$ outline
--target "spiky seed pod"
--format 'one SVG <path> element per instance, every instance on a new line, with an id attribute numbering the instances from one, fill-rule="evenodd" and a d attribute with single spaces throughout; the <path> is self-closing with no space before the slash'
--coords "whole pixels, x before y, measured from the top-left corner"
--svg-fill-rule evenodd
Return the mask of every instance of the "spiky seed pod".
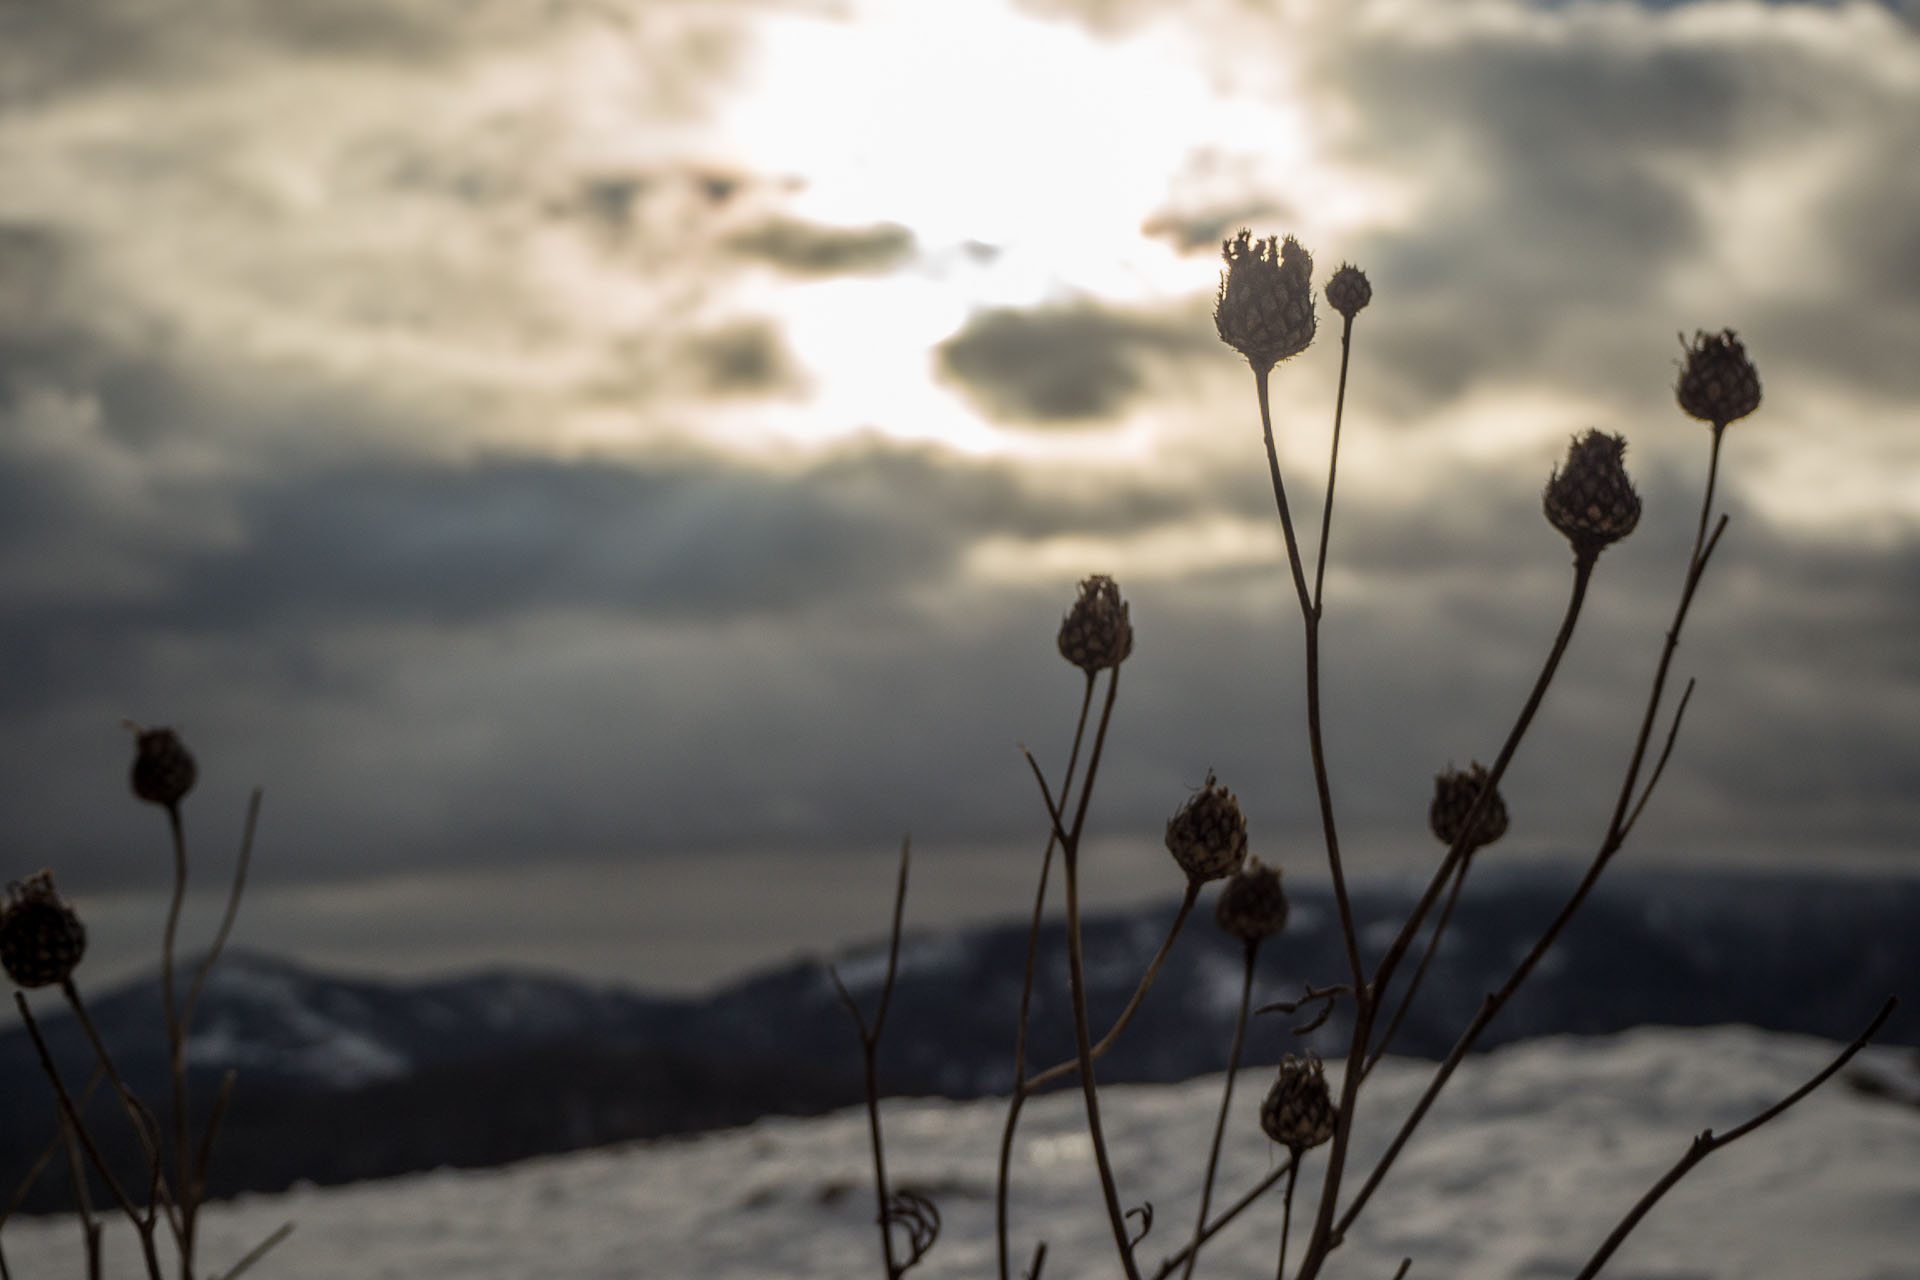
<path id="1" fill-rule="evenodd" d="M 1468 819 L 1488 779 L 1488 770 L 1476 761 L 1465 772 L 1450 768 L 1435 777 L 1435 789 L 1429 812 L 1430 829 L 1439 841 L 1450 848 L 1459 840 Z M 1469 853 L 1496 841 L 1507 832 L 1509 821 L 1508 812 L 1499 791 L 1495 789 L 1476 823 L 1471 837 L 1464 846 Z"/>
<path id="2" fill-rule="evenodd" d="M 1285 926 L 1289 912 L 1289 904 L 1281 884 L 1281 875 L 1278 869 L 1264 866 L 1257 857 L 1251 857 L 1242 868 L 1228 879 L 1216 899 L 1215 916 L 1219 928 L 1228 935 L 1250 944 L 1278 935 Z"/>
<path id="3" fill-rule="evenodd" d="M 40 988 L 68 979 L 85 952 L 86 932 L 76 913 L 55 891 L 51 873 L 43 870 L 9 887 L 7 903 L 0 910 L 0 965 L 11 980 L 22 988 Z"/>
<path id="4" fill-rule="evenodd" d="M 131 787 L 137 798 L 166 807 L 175 806 L 192 788 L 197 778 L 197 763 L 171 728 L 137 729 L 135 758 L 131 770 Z"/>
<path id="5" fill-rule="evenodd" d="M 1090 675 L 1102 669 L 1115 668 L 1131 654 L 1133 643 L 1129 607 L 1112 578 L 1105 575 L 1095 575 L 1081 581 L 1076 602 L 1064 617 L 1057 636 L 1057 647 L 1063 657 Z"/>
<path id="6" fill-rule="evenodd" d="M 1260 1111 L 1261 1128 L 1272 1140 L 1289 1148 L 1296 1157 L 1302 1152 L 1327 1142 L 1335 1133 L 1336 1115 L 1320 1059 L 1311 1053 L 1303 1060 L 1288 1053 L 1281 1062 L 1278 1077 L 1263 1101 Z"/>
<path id="7" fill-rule="evenodd" d="M 1727 329 L 1712 335 L 1698 330 L 1691 345 L 1681 338 L 1685 359 L 1675 391 L 1679 406 L 1692 417 L 1721 426 L 1753 413 L 1761 401 L 1761 388 L 1757 372 L 1733 330 Z"/>
<path id="8" fill-rule="evenodd" d="M 1271 236 L 1262 241 L 1252 241 L 1250 230 L 1242 229 L 1234 240 L 1223 242 L 1224 269 L 1215 308 L 1216 327 L 1222 340 L 1245 356 L 1256 372 L 1264 374 L 1280 361 L 1304 350 L 1313 339 L 1317 325 L 1311 286 L 1312 256 L 1290 235 L 1282 242 Z"/>
<path id="9" fill-rule="evenodd" d="M 1543 493 L 1543 507 L 1548 520 L 1569 539 L 1577 556 L 1587 559 L 1631 532 L 1638 522 L 1642 503 L 1621 462 L 1627 445 L 1622 437 L 1594 430 L 1572 440 L 1565 464 L 1553 473 Z"/>
<path id="10" fill-rule="evenodd" d="M 1210 770 L 1203 785 L 1166 825 L 1165 845 L 1191 880 L 1208 881 L 1228 876 L 1238 870 L 1246 858 L 1248 844 L 1245 818 L 1232 793 L 1218 784 Z"/>
<path id="11" fill-rule="evenodd" d="M 1364 272 L 1351 264 L 1343 263 L 1330 278 L 1325 288 L 1326 297 L 1333 308 L 1349 321 L 1369 304 L 1372 295 L 1370 283 Z"/>

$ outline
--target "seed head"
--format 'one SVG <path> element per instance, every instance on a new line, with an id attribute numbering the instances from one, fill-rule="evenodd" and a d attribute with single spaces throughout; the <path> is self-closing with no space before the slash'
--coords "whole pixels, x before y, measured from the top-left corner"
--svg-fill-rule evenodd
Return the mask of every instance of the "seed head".
<path id="1" fill-rule="evenodd" d="M 1336 1116 L 1320 1059 L 1311 1053 L 1303 1060 L 1288 1054 L 1281 1061 L 1278 1077 L 1263 1101 L 1260 1112 L 1261 1129 L 1274 1141 L 1288 1147 L 1295 1155 L 1324 1143 L 1334 1135 Z"/>
<path id="2" fill-rule="evenodd" d="M 1314 338 L 1316 323 L 1311 285 L 1312 256 L 1292 236 L 1253 241 L 1249 230 L 1242 229 L 1234 240 L 1223 242 L 1222 254 L 1225 264 L 1216 304 L 1215 323 L 1221 339 L 1245 356 L 1256 372 L 1264 374 L 1280 361 L 1303 351 Z"/>
<path id="3" fill-rule="evenodd" d="M 1698 330 L 1691 345 L 1681 338 L 1685 358 L 1675 392 L 1680 407 L 1692 417 L 1721 426 L 1752 413 L 1762 400 L 1758 374 L 1733 330 L 1728 329 L 1712 335 Z"/>
<path id="4" fill-rule="evenodd" d="M 75 911 L 55 892 L 51 873 L 43 870 L 9 886 L 6 902 L 0 906 L 0 965 L 10 979 L 22 988 L 40 988 L 68 979 L 84 954 L 87 934 Z"/>
<path id="5" fill-rule="evenodd" d="M 1364 272 L 1351 264 L 1343 263 L 1328 281 L 1325 292 L 1330 305 L 1350 322 L 1358 312 L 1369 304 L 1372 294 L 1370 283 Z"/>
<path id="6" fill-rule="evenodd" d="M 132 766 L 130 779 L 133 792 L 140 799 L 169 808 L 176 806 L 193 786 L 197 777 L 197 764 L 171 728 L 144 729 L 132 726 L 136 733 L 136 756 Z"/>
<path id="7" fill-rule="evenodd" d="M 1057 636 L 1057 647 L 1063 657 L 1090 675 L 1107 668 L 1115 668 L 1131 654 L 1133 643 L 1129 607 L 1112 578 L 1105 575 L 1095 575 L 1081 581 L 1076 602 L 1064 617 Z"/>
<path id="8" fill-rule="evenodd" d="M 1564 467 L 1555 470 L 1544 490 L 1543 507 L 1548 520 L 1569 539 L 1578 558 L 1587 559 L 1634 530 L 1640 515 L 1641 502 L 1621 462 L 1627 444 L 1622 437 L 1591 430 L 1572 441 Z"/>
<path id="9" fill-rule="evenodd" d="M 1278 934 L 1284 929 L 1289 913 L 1289 904 L 1281 884 L 1279 869 L 1266 867 L 1256 858 L 1249 858 L 1244 866 L 1229 878 L 1218 895 L 1215 905 L 1215 920 L 1224 933 L 1248 943 L 1258 942 Z"/>
<path id="10" fill-rule="evenodd" d="M 1247 854 L 1246 820 L 1231 792 L 1217 784 L 1211 770 L 1202 786 L 1166 825 L 1165 843 L 1169 851 L 1191 880 L 1208 881 L 1228 876 L 1240 868 Z"/>
<path id="11" fill-rule="evenodd" d="M 1459 840 L 1468 818 L 1488 780 L 1488 771 L 1476 760 L 1466 772 L 1450 768 L 1435 777 L 1435 793 L 1429 809 L 1430 828 L 1437 839 L 1450 848 Z M 1472 837 L 1464 846 L 1468 853 L 1499 840 L 1508 828 L 1508 812 L 1499 792 L 1495 788 L 1475 825 Z"/>

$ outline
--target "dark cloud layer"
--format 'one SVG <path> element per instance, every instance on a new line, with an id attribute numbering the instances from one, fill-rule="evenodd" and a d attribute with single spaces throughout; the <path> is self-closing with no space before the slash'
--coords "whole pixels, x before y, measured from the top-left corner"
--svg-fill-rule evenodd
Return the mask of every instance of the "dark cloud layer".
<path id="1" fill-rule="evenodd" d="M 893 269 L 910 259 L 916 245 L 912 231 L 892 222 L 857 228 L 831 227 L 778 216 L 730 236 L 727 245 L 737 254 L 771 264 L 782 270 L 801 276 L 878 273 Z"/>
<path id="2" fill-rule="evenodd" d="M 980 311 L 937 350 L 941 370 L 995 418 L 1041 425 L 1071 426 L 1113 417 L 1145 389 L 1151 359 L 1213 349 L 1204 330 L 1196 331 L 1187 314 L 1175 319 L 1082 303 L 1027 310 L 1002 308 Z"/>

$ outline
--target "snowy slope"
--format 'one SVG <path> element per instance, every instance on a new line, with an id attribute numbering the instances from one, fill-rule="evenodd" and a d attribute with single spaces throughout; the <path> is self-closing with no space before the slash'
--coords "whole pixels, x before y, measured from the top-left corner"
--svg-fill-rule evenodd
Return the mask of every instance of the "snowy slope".
<path id="1" fill-rule="evenodd" d="M 204 1261 L 223 1264 L 285 1220 L 298 1229 L 254 1274 L 266 1280 L 375 1280 L 430 1277 L 468 1280 L 827 1277 L 879 1276 L 862 1112 L 809 1120 L 769 1120 L 698 1139 L 637 1144 L 481 1171 L 447 1172 L 241 1200 L 209 1210 Z M 1704 1127 L 1727 1128 L 1796 1086 L 1834 1051 L 1823 1041 L 1730 1027 L 1688 1031 L 1645 1029 L 1602 1038 L 1557 1037 L 1510 1046 L 1466 1063 L 1331 1270 L 1333 1276 L 1387 1280 L 1403 1255 L 1415 1258 L 1410 1280 L 1532 1280 L 1573 1274 L 1617 1218 Z M 1907 1280 L 1920 1276 L 1920 1110 L 1833 1082 L 1784 1117 L 1708 1161 L 1661 1204 L 1605 1274 L 1618 1280 Z M 992 1168 L 1002 1104 L 903 1102 L 885 1108 L 895 1178 L 931 1191 L 945 1215 L 947 1232 L 917 1277 L 990 1277 Z M 1116 1276 L 1075 1093 L 1029 1105 L 1016 1174 L 1017 1237 L 1023 1258 L 1041 1233 L 1049 1240 L 1048 1280 Z M 1218 1076 L 1173 1086 L 1124 1086 L 1102 1092 L 1123 1194 L 1154 1201 L 1158 1219 L 1142 1254 L 1153 1262 L 1176 1246 L 1195 1209 L 1194 1190 L 1220 1082 Z M 1219 1277 L 1272 1276 L 1278 1201 L 1260 1205 L 1215 1242 L 1198 1274 Z M 0 1238 L 16 1277 L 78 1276 L 72 1223 L 36 1218 L 11 1225 Z M 1432 1067 L 1389 1059 L 1372 1081 L 1357 1160 L 1363 1169 Z M 1267 1080 L 1251 1072 L 1235 1092 L 1240 1127 L 1223 1160 L 1222 1189 L 1246 1187 L 1271 1166 L 1250 1115 Z M 1912 1073 L 1905 1051 L 1867 1051 L 1882 1074 Z M 133 1276 L 123 1238 L 108 1275 Z"/>

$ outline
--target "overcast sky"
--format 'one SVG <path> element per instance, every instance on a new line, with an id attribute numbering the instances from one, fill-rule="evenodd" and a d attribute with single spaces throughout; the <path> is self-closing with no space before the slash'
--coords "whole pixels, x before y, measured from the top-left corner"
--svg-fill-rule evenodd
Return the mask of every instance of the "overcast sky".
<path id="1" fill-rule="evenodd" d="M 1259 856 L 1308 876 L 1321 864 L 1301 708 L 1300 643 L 1245 364 L 1212 333 L 1220 238 L 1240 228 L 1299 236 L 1325 275 L 1351 259 L 1375 287 L 1356 327 L 1324 625 L 1333 782 L 1349 856 L 1362 867 L 1410 867 L 1434 856 L 1423 818 L 1435 770 L 1494 754 L 1558 621 L 1571 571 L 1538 493 L 1575 430 L 1620 431 L 1647 509 L 1637 532 L 1605 556 L 1566 668 L 1507 784 L 1514 857 L 1590 849 L 1604 825 L 1696 521 L 1709 433 L 1672 404 L 1680 332 L 1737 328 L 1762 373 L 1764 406 L 1729 431 L 1721 488 L 1732 519 L 1678 660 L 1702 684 L 1632 857 L 1915 867 L 1920 827 L 1920 9 L 1911 4 L 1018 0 L 482 0 L 0 0 L 0 777 L 8 879 L 46 864 L 94 910 L 104 966 L 151 944 L 134 928 L 166 874 L 160 816 L 124 792 L 131 719 L 179 726 L 203 767 L 187 821 L 212 879 L 230 857 L 248 787 L 266 788 L 256 903 L 241 940 L 368 967 L 426 968 L 499 955 L 673 985 L 882 926 L 889 851 L 911 829 L 926 878 L 910 917 L 1018 913 L 1045 822 L 1016 743 L 1059 770 L 1082 683 L 1052 644 L 1079 577 L 1113 573 L 1137 627 L 1095 812 L 1111 901 L 1178 889 L 1157 833 L 1210 767 L 1243 798 Z M 1276 423 L 1295 508 L 1316 527 L 1339 356 L 1339 319 L 1323 305 L 1319 341 L 1274 375 Z"/>

